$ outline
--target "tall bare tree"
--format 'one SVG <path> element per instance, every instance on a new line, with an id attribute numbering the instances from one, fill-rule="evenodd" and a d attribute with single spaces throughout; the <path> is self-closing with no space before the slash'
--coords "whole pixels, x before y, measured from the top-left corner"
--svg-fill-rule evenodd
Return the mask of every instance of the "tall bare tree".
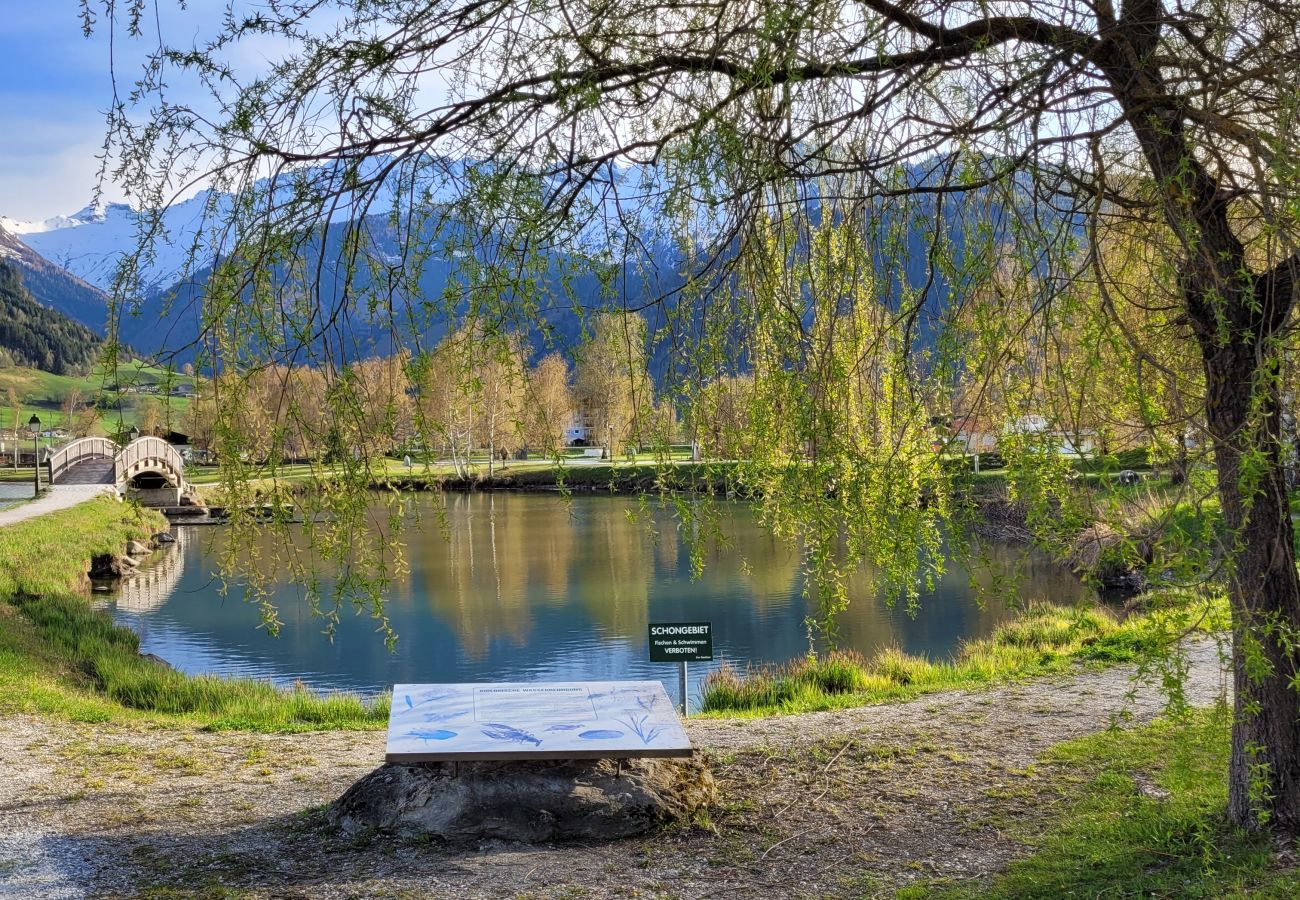
<path id="1" fill-rule="evenodd" d="M 577 405 L 587 421 L 593 443 L 604 444 L 608 455 L 612 458 L 618 441 L 639 440 L 647 424 L 645 420 L 653 406 L 652 388 L 647 367 L 647 333 L 645 320 L 637 314 L 608 312 L 597 316 L 591 328 L 591 333 L 581 348 L 575 371 L 574 394 Z"/>
<path id="2" fill-rule="evenodd" d="M 569 384 L 569 367 L 564 358 L 556 352 L 541 359 L 529 373 L 524 417 L 526 439 L 529 445 L 547 453 L 555 453 L 564 445 L 567 431 L 574 418 L 574 400 Z"/>

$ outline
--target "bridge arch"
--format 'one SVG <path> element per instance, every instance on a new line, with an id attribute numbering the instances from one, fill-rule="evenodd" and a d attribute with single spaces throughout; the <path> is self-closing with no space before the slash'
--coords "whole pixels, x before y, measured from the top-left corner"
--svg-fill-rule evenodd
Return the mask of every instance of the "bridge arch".
<path id="1" fill-rule="evenodd" d="M 185 461 L 176 448 L 161 438 L 153 436 L 141 436 L 123 448 L 110 439 L 102 437 L 87 437 L 70 442 L 52 452 L 47 463 L 50 484 L 113 484 L 120 490 L 170 488 L 185 493 L 189 488 L 184 476 Z"/>
<path id="2" fill-rule="evenodd" d="M 178 488 L 183 492 L 187 487 L 184 478 L 184 459 L 176 448 L 161 438 L 153 436 L 143 436 L 131 442 L 116 455 L 115 463 L 117 484 L 120 488 L 129 485 L 138 487 L 157 486 L 156 482 L 159 478 L 169 487 Z"/>
<path id="3" fill-rule="evenodd" d="M 115 479 L 113 469 L 108 463 L 116 458 L 119 448 L 115 442 L 105 437 L 84 437 L 63 445 L 52 452 L 47 461 L 48 482 L 52 485 L 70 483 L 113 483 Z"/>

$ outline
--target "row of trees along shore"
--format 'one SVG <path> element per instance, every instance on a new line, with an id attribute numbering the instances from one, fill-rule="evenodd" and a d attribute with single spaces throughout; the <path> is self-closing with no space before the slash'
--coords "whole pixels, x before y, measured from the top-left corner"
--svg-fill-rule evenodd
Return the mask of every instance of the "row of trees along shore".
<path id="1" fill-rule="evenodd" d="M 1226 591 L 1232 611 L 1234 713 L 1227 816 L 1237 826 L 1300 833 L 1300 590 L 1287 473 L 1286 403 L 1300 285 L 1300 5 L 1262 0 L 861 0 L 683 3 L 572 0 L 550 3 L 378 0 L 281 0 L 251 17 L 228 16 L 212 36 L 154 49 L 136 84 L 109 113 L 111 175 L 147 210 L 140 253 L 120 270 L 118 307 L 142 300 L 151 245 L 166 239 L 162 211 L 201 172 L 213 225 L 195 238 L 191 276 L 202 280 L 203 343 L 213 371 L 310 356 L 320 344 L 336 348 L 353 316 L 394 332 L 428 309 L 419 284 L 423 262 L 444 260 L 456 290 L 435 302 L 494 324 L 545 319 L 544 282 L 577 305 L 576 284 L 595 281 L 615 298 L 634 274 L 647 289 L 627 299 L 654 317 L 677 370 L 700 391 L 720 375 L 752 374 L 746 469 L 764 523 L 802 546 L 828 620 L 849 601 L 847 569 L 867 560 L 886 594 L 912 604 L 943 566 L 954 519 L 948 472 L 934 451 L 931 409 L 965 372 L 979 377 L 969 397 L 1077 403 L 1085 390 L 1110 391 L 1107 361 L 1129 364 L 1122 399 L 1153 423 L 1201 420 L 1221 531 L 1194 541 L 1150 541 L 1152 576 L 1176 583 L 1193 619 L 1212 591 Z M 323 488 L 332 515 L 311 533 L 318 556 L 350 574 L 370 565 L 375 579 L 342 583 L 341 591 L 382 621 L 387 547 L 357 557 L 372 532 L 362 468 Z M 1077 528 L 1086 515 L 1060 464 L 1025 435 L 1004 443 L 1014 492 L 1031 506 L 1040 535 Z M 152 36 L 150 3 L 113 4 L 85 26 Z M 1050 364 L 1064 336 L 1084 348 L 1082 370 Z M 1179 683 L 1181 641 L 1170 633 L 1162 658 L 1169 685 Z M 284 54 L 245 77 L 248 40 Z M 211 92 L 205 116 L 171 95 L 177 84 Z M 323 398 L 340 424 L 353 414 L 355 389 Z M 238 415 L 239 387 L 223 391 L 225 420 Z M 323 291 L 323 271 L 342 289 Z"/>
<path id="2" fill-rule="evenodd" d="M 254 460 L 305 460 L 359 453 L 369 457 L 408 452 L 451 460 L 463 476 L 477 453 L 487 450 L 489 476 L 497 460 L 524 449 L 548 455 L 557 454 L 575 438 L 614 452 L 625 446 L 664 443 L 676 437 L 676 416 L 670 404 L 657 400 L 649 372 L 645 319 L 633 313 L 604 313 L 594 317 L 572 367 L 564 355 L 553 351 L 531 364 L 528 342 L 518 334 L 465 325 L 451 332 L 430 351 L 368 358 L 334 371 L 321 367 L 266 366 L 214 378 L 184 421 L 195 446 Z M 569 434 L 578 425 L 582 435 Z"/>

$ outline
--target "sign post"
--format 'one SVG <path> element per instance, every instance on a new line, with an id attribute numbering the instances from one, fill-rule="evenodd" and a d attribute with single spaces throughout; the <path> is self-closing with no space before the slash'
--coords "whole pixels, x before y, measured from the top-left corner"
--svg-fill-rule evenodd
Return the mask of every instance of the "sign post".
<path id="1" fill-rule="evenodd" d="M 649 650 L 651 662 L 676 662 L 680 664 L 680 691 L 682 716 L 688 715 L 688 661 L 709 661 L 713 659 L 712 622 L 687 622 L 683 623 L 650 623 L 649 628 Z"/>

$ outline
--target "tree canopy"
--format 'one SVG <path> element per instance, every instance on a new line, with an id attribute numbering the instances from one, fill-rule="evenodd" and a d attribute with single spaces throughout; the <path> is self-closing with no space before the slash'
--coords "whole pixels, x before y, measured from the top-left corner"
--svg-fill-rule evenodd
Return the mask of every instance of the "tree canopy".
<path id="1" fill-rule="evenodd" d="M 750 460 L 735 471 L 774 527 L 802 539 L 831 608 L 844 601 L 842 568 L 866 557 L 895 595 L 915 600 L 920 582 L 942 568 L 941 532 L 961 514 L 930 423 L 960 382 L 976 407 L 995 373 L 1014 373 L 999 397 L 1080 408 L 1067 389 L 1089 384 L 1059 361 L 1117 359 L 1141 374 L 1123 387 L 1145 426 L 1176 437 L 1198 416 L 1213 453 L 1214 483 L 1227 533 L 1224 579 L 1233 605 L 1236 703 L 1230 813 L 1235 822 L 1300 829 L 1300 608 L 1283 439 L 1284 384 L 1297 282 L 1299 10 L 1270 0 L 912 0 L 733 2 L 442 0 L 283 0 L 232 14 L 221 31 L 192 46 L 160 46 L 135 89 L 109 116 L 116 177 L 157 210 L 200 175 L 211 188 L 211 221 L 194 243 L 194 270 L 210 267 L 203 304 L 205 365 L 237 372 L 316 354 L 324 371 L 336 371 L 350 350 L 334 337 L 350 315 L 377 319 L 418 359 L 409 321 L 433 315 L 492 334 L 544 323 L 578 273 L 597 272 L 614 309 L 654 310 L 654 342 L 671 356 L 670 389 L 687 406 L 719 379 L 752 374 Z M 1058 462 L 1021 429 L 1016 489 L 1039 503 L 1045 528 L 1070 497 Z M 444 297 L 421 297 L 417 275 L 431 255 L 454 260 L 455 276 Z M 271 37 L 287 49 L 266 72 L 241 72 L 240 45 Z M 108 26 L 141 29 L 145 5 L 106 3 Z M 172 102 L 168 86 L 187 77 L 211 90 L 208 101 Z M 1135 272 L 1127 245 L 1141 246 L 1143 290 L 1116 289 Z M 124 264 L 117 296 L 131 303 L 140 260 Z M 622 291 L 630 271 L 646 274 L 653 297 Z M 345 254 L 326 265 L 323 236 L 342 232 Z M 652 271 L 664 248 L 672 248 L 672 271 Z M 357 529 L 339 501 L 335 527 Z M 364 486 L 364 460 L 344 483 Z M 1173 341 L 1150 349 L 1157 327 Z"/>

